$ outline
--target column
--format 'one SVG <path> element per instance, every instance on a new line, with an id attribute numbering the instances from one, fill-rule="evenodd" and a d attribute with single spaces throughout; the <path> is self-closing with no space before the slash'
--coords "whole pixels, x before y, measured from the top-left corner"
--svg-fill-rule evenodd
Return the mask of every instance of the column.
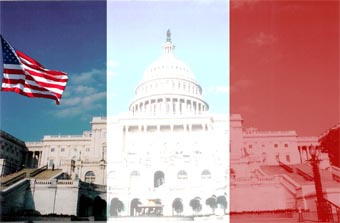
<path id="1" fill-rule="evenodd" d="M 162 114 L 165 114 L 166 112 L 166 98 L 161 99 L 163 100 L 162 105 Z"/>
<path id="2" fill-rule="evenodd" d="M 186 100 L 185 103 L 185 113 L 188 113 L 190 111 L 189 100 Z"/>
<path id="3" fill-rule="evenodd" d="M 152 109 L 151 98 L 148 102 L 148 108 L 147 112 L 150 116 L 152 113 Z"/>
<path id="4" fill-rule="evenodd" d="M 192 124 L 188 124 L 187 128 L 188 126 L 188 131 L 191 132 L 192 132 Z"/>
<path id="5" fill-rule="evenodd" d="M 178 108 L 177 113 L 180 114 L 182 113 L 181 104 L 181 100 L 182 99 L 178 98 L 178 103 L 177 101 L 178 105 L 177 104 Z"/>
<path id="6" fill-rule="evenodd" d="M 169 98 L 170 102 L 169 100 L 169 114 L 173 115 L 174 111 L 173 110 L 173 98 Z"/>
<path id="7" fill-rule="evenodd" d="M 33 163 L 34 168 L 37 168 L 38 166 L 38 162 L 37 155 L 38 157 L 37 152 L 38 151 L 34 151 L 33 154 L 33 159 L 34 165 Z"/>
<path id="8" fill-rule="evenodd" d="M 34 157 L 33 152 L 29 152 L 29 157 L 30 161 L 29 164 L 30 168 L 33 168 L 34 166 Z"/>
<path id="9" fill-rule="evenodd" d="M 301 164 L 302 162 L 301 149 L 301 148 L 302 147 L 298 146 L 299 155 L 300 161 Z"/>
<path id="10" fill-rule="evenodd" d="M 160 99 L 156 99 L 156 112 L 157 114 L 161 113 L 161 100 Z"/>
<path id="11" fill-rule="evenodd" d="M 40 151 L 39 154 L 39 165 L 38 163 L 39 167 L 41 167 L 42 153 L 42 151 Z"/>
<path id="12" fill-rule="evenodd" d="M 189 109 L 188 109 L 190 114 L 191 112 L 192 114 L 192 110 L 193 104 L 191 100 L 187 101 L 190 103 L 188 103 L 189 105 Z"/>

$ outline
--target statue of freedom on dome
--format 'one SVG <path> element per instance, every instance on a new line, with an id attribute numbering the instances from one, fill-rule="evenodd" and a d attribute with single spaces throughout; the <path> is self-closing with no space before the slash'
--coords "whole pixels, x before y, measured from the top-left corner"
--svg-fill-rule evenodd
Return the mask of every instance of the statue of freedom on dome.
<path id="1" fill-rule="evenodd" d="M 167 42 L 171 42 L 171 34 L 170 29 L 168 29 L 166 35 L 167 33 Z"/>

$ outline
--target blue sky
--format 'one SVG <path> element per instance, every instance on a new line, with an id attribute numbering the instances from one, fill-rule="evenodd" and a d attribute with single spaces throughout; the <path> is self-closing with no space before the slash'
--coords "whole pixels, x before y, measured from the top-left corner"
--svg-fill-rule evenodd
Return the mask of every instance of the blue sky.
<path id="1" fill-rule="evenodd" d="M 144 71 L 149 65 L 160 57 L 162 53 L 162 45 L 166 39 L 166 32 L 169 28 L 172 34 L 171 38 L 175 48 L 174 54 L 179 59 L 186 63 L 192 70 L 198 82 L 203 88 L 203 96 L 210 106 L 210 112 L 229 114 L 229 98 L 228 89 L 229 81 L 229 22 L 228 1 L 222 1 L 117 1 L 108 1 L 107 33 L 108 83 L 107 89 L 108 105 L 108 114 L 115 114 L 128 111 L 129 104 L 134 96 L 134 89 L 142 78 Z"/>
<path id="2" fill-rule="evenodd" d="M 61 100 L 61 105 L 57 106 L 53 100 L 24 97 L 15 93 L 1 92 L 0 97 L 1 108 L 0 113 L 0 128 L 24 141 L 40 140 L 44 135 L 65 134 L 80 134 L 84 131 L 90 129 L 90 123 L 92 116 L 106 116 L 106 2 L 37 2 L 0 2 L 0 31 L 4 38 L 15 48 L 25 53 L 38 61 L 48 69 L 64 71 L 69 74 L 69 81 Z"/>

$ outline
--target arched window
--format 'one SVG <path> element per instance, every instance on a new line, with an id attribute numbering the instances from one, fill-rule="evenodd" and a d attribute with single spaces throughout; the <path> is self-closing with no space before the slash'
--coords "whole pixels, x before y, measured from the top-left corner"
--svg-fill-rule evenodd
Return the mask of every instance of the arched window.
<path id="1" fill-rule="evenodd" d="M 165 183 L 165 179 L 164 174 L 162 171 L 157 171 L 156 173 L 155 171 L 154 178 L 154 187 L 158 187 L 164 184 Z"/>
<path id="2" fill-rule="evenodd" d="M 85 182 L 89 183 L 93 183 L 95 180 L 95 175 L 93 171 L 88 171 L 87 173 L 86 171 L 85 178 Z"/>
<path id="3" fill-rule="evenodd" d="M 201 176 L 202 179 L 211 179 L 211 174 L 209 170 L 206 169 L 202 171 Z"/>
<path id="4" fill-rule="evenodd" d="M 177 175 L 177 178 L 180 179 L 187 179 L 188 177 L 188 175 L 186 171 L 182 170 L 180 170 Z"/>
<path id="5" fill-rule="evenodd" d="M 130 177 L 136 177 L 140 176 L 140 172 L 135 170 L 136 171 L 132 171 L 130 175 Z"/>

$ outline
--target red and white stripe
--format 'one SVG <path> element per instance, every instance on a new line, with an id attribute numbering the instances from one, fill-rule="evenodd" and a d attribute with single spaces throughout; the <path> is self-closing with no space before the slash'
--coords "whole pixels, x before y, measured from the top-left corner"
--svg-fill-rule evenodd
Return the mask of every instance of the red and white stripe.
<path id="1" fill-rule="evenodd" d="M 19 59 L 21 64 L 17 65 L 13 64 L 4 64 L 4 71 L 2 83 L 2 91 L 13 91 L 20 94 L 30 97 L 50 98 L 56 100 L 56 103 L 59 104 L 64 90 L 66 86 L 68 79 L 67 74 L 59 71 L 55 71 L 46 69 L 39 63 L 21 52 L 17 50 L 16 54 Z"/>

